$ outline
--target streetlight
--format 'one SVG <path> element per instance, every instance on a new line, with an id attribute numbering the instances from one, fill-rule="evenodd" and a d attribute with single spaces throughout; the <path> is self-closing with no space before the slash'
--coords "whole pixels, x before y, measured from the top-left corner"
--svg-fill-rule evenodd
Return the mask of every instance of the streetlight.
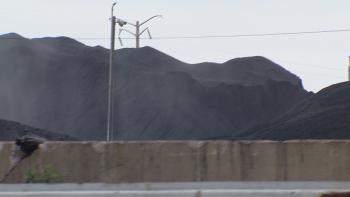
<path id="1" fill-rule="evenodd" d="M 125 31 L 126 32 L 135 36 L 136 40 L 136 48 L 139 48 L 140 46 L 140 37 L 143 33 L 147 31 L 148 34 L 150 39 L 152 39 L 152 37 L 149 30 L 149 27 L 146 28 L 140 32 L 140 27 L 151 20 L 158 17 L 162 17 L 162 15 L 157 15 L 153 16 L 143 22 L 136 21 L 136 24 L 135 24 L 119 19 L 117 19 L 126 23 L 124 24 L 128 24 L 134 26 L 136 28 L 136 32 L 134 33 L 126 29 L 121 29 L 119 30 L 119 34 L 118 38 L 122 46 L 122 42 L 120 37 L 121 33 Z"/>
<path id="2" fill-rule="evenodd" d="M 111 141 L 112 139 L 113 125 L 113 92 L 114 86 L 112 73 L 113 69 L 114 54 L 115 42 L 115 26 L 117 22 L 121 27 L 127 23 L 119 19 L 117 20 L 115 16 L 114 15 L 114 8 L 117 3 L 118 2 L 116 2 L 112 4 L 111 11 L 111 36 L 110 53 L 109 66 L 108 91 L 108 95 L 107 124 L 107 136 L 106 138 L 107 142 Z"/>

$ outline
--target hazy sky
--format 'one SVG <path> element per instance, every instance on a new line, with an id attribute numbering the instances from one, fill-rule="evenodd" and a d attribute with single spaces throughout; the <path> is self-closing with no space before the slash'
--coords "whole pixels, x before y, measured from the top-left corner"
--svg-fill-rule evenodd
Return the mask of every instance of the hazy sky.
<path id="1" fill-rule="evenodd" d="M 116 9 L 117 16 L 132 22 L 145 19 L 156 14 L 162 14 L 165 18 L 153 20 L 150 24 L 152 36 L 187 36 L 210 35 L 225 35 L 265 33 L 307 31 L 350 28 L 350 0 L 344 0 L 187 0 L 120 0 Z M 309 90 L 316 91 L 335 83 L 347 80 L 347 66 L 350 53 L 350 32 L 343 33 L 331 33 L 315 35 L 297 35 L 265 37 L 191 39 L 163 40 L 141 40 L 141 46 L 148 45 L 188 63 L 194 63 L 206 61 L 217 62 L 224 62 L 230 59 L 238 57 L 260 55 L 269 58 L 302 78 L 305 88 Z M 79 40 L 89 45 L 100 45 L 108 47 L 109 43 L 110 28 L 109 21 L 111 0 L 0 0 L 0 34 L 11 32 L 16 32 L 26 37 L 68 36 Z M 134 41 L 124 40 L 124 47 L 134 47 Z M 95 39 L 81 39 L 83 38 L 97 38 Z M 116 47 L 120 48 L 119 42 Z M 132 27 L 127 27 L 132 31 Z"/>

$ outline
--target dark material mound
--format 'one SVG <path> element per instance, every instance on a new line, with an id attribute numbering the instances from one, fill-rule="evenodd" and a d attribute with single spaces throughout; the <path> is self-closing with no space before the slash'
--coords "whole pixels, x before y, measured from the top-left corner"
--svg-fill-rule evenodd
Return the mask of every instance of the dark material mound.
<path id="1" fill-rule="evenodd" d="M 144 47 L 139 49 L 123 49 L 119 51 L 119 60 L 124 65 L 136 69 L 140 71 L 156 73 L 162 73 L 170 71 L 180 71 L 188 73 L 195 79 L 205 84 L 212 84 L 216 85 L 219 83 L 233 84 L 250 85 L 260 85 L 265 84 L 265 82 L 269 80 L 280 81 L 287 81 L 295 85 L 302 86 L 300 78 L 286 70 L 279 65 L 263 57 L 258 56 L 233 59 L 222 64 L 213 63 L 205 62 L 207 63 L 192 64 L 192 65 L 184 63 L 150 47 Z"/>
<path id="2" fill-rule="evenodd" d="M 114 101 L 115 111 L 114 117 L 115 127 L 114 139 L 128 139 L 132 140 L 149 139 L 224 139 L 237 133 L 255 124 L 264 122 L 275 118 L 289 109 L 297 102 L 307 97 L 308 93 L 303 89 L 300 79 L 278 65 L 263 57 L 252 57 L 235 59 L 222 64 L 211 63 L 187 64 L 149 47 L 137 49 L 122 49 L 117 52 L 115 71 L 114 75 L 116 80 L 115 97 Z M 59 37 L 60 38 L 24 39 L 0 39 L 0 118 L 8 119 L 17 121 L 56 132 L 60 132 L 83 139 L 105 139 L 106 131 L 107 102 L 108 50 L 101 47 L 89 47 L 69 38 Z"/>
<path id="3" fill-rule="evenodd" d="M 350 139 L 350 82 L 344 82 L 326 88 L 302 102 L 280 118 L 272 123 L 258 126 L 252 128 L 241 136 L 245 139 L 269 139 L 278 140 L 301 139 Z"/>
<path id="4" fill-rule="evenodd" d="M 14 33 L 8 33 L 6 34 L 0 35 L 0 38 L 3 39 L 24 39 L 21 35 Z"/>
<path id="5" fill-rule="evenodd" d="M 70 137 L 70 136 L 46 131 L 41 129 L 33 128 L 16 122 L 4 120 L 0 120 L 0 140 L 3 141 L 12 141 L 27 135 L 29 135 L 41 137 L 51 141 L 63 141 L 74 140 L 74 138 Z"/>
<path id="6" fill-rule="evenodd" d="M 245 129 L 251 125 L 269 120 L 281 114 L 291 107 L 301 98 L 306 97 L 305 92 L 298 87 L 287 82 L 268 81 L 265 85 L 247 87 L 242 85 L 232 84 L 233 85 L 222 84 L 216 87 L 205 87 L 185 73 L 179 72 L 173 72 L 162 75 L 147 76 L 138 77 L 138 82 L 121 89 L 120 87 L 118 96 L 121 100 L 115 104 L 119 110 L 116 124 L 119 130 L 118 139 L 224 139 L 238 131 Z"/>

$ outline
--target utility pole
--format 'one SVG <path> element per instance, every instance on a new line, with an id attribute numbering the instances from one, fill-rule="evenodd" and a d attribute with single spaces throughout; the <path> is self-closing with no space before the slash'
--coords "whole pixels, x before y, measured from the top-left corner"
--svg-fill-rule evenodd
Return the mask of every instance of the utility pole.
<path id="1" fill-rule="evenodd" d="M 139 48 L 140 46 L 140 25 L 139 21 L 136 21 L 136 34 L 135 32 L 136 40 L 136 48 Z"/>
<path id="2" fill-rule="evenodd" d="M 132 32 L 126 29 L 120 29 L 119 31 L 119 35 L 118 37 L 121 44 L 122 46 L 123 44 L 120 37 L 121 33 L 125 31 L 126 32 L 134 36 L 135 36 L 136 42 L 136 48 L 140 48 L 140 38 L 143 33 L 147 31 L 148 34 L 150 39 L 152 39 L 152 37 L 149 30 L 149 27 L 146 28 L 141 31 L 140 30 L 142 26 L 153 19 L 159 17 L 163 17 L 160 15 L 155 15 L 144 21 L 140 23 L 139 21 L 136 21 L 136 24 L 135 24 L 128 22 L 126 23 L 133 26 L 134 26 L 136 30 L 135 33 Z"/>
<path id="3" fill-rule="evenodd" d="M 111 141 L 111 134 L 113 130 L 113 84 L 112 80 L 113 80 L 112 76 L 113 66 L 113 56 L 115 45 L 115 32 L 116 18 L 114 15 L 114 6 L 118 3 L 116 2 L 112 4 L 111 13 L 111 34 L 110 53 L 109 63 L 108 80 L 108 100 L 107 119 L 107 134 L 106 141 L 109 142 Z"/>
<path id="4" fill-rule="evenodd" d="M 121 27 L 126 24 L 126 22 L 118 19 L 114 16 L 114 8 L 117 3 L 118 2 L 116 2 L 112 4 L 111 13 L 111 33 L 110 54 L 109 60 L 108 81 L 108 91 L 107 122 L 107 128 L 106 141 L 109 142 L 113 140 L 114 126 L 113 118 L 114 110 L 113 102 L 114 102 L 113 92 L 114 88 L 114 84 L 115 80 L 113 78 L 113 66 L 115 58 L 114 59 L 115 45 L 115 27 L 117 22 Z"/>

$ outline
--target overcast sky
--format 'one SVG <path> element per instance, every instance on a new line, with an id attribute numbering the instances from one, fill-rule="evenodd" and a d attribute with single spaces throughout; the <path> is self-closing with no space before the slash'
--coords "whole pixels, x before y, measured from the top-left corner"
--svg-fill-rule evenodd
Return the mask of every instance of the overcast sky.
<path id="1" fill-rule="evenodd" d="M 145 19 L 156 14 L 162 14 L 165 18 L 152 20 L 149 24 L 153 37 L 164 36 L 190 36 L 213 35 L 226 35 L 266 33 L 308 31 L 350 28 L 350 0 L 344 0 L 187 0 L 120 0 L 116 9 L 117 16 L 132 22 Z M 223 62 L 238 57 L 261 55 L 269 58 L 302 78 L 305 88 L 309 90 L 316 91 L 335 83 L 347 80 L 347 66 L 350 53 L 350 31 L 341 33 L 335 33 L 262 37 L 191 39 L 161 40 L 142 40 L 141 46 L 148 45 L 188 63 L 196 63 L 205 61 L 216 62 Z M 0 34 L 11 32 L 15 32 L 27 37 L 67 36 L 78 39 L 88 45 L 100 45 L 108 47 L 110 30 L 109 20 L 111 0 L 0 0 Z M 134 40 L 124 40 L 124 47 L 134 47 Z M 117 48 L 121 47 L 118 42 Z M 132 27 L 127 27 L 132 31 Z"/>

